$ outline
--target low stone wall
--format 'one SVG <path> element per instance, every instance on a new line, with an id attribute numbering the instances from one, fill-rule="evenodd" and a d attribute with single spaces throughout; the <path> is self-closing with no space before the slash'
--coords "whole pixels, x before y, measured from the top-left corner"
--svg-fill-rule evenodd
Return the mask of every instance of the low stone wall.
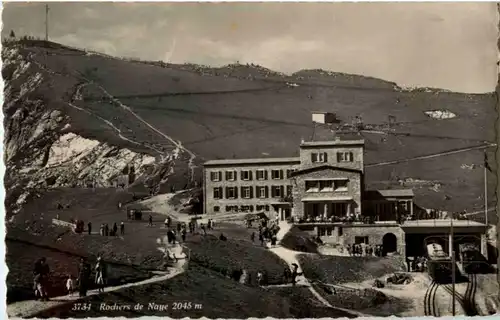
<path id="1" fill-rule="evenodd" d="M 299 229 L 315 237 L 319 235 L 323 243 L 333 245 L 345 245 L 355 243 L 355 237 L 368 237 L 368 243 L 372 245 L 378 245 L 383 244 L 384 236 L 387 234 L 392 233 L 396 238 L 397 253 L 404 254 L 405 250 L 405 234 L 399 226 L 395 225 L 384 225 L 374 224 L 370 225 L 364 224 L 357 225 L 353 224 L 336 225 L 330 224 L 304 225 L 298 224 Z"/>
<path id="2" fill-rule="evenodd" d="M 64 227 L 70 228 L 74 231 L 76 227 L 76 224 L 61 220 L 57 219 L 52 219 L 52 224 Z"/>

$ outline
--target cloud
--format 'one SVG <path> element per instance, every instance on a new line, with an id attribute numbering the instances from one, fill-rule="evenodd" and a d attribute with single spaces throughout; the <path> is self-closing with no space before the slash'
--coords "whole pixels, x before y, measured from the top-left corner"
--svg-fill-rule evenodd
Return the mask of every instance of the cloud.
<path id="1" fill-rule="evenodd" d="M 307 68 L 316 68 L 377 77 L 409 86 L 431 86 L 466 92 L 482 92 L 494 90 L 497 76 L 497 60 L 498 14 L 494 3 L 223 3 L 91 3 L 87 2 L 69 3 L 51 3 L 50 38 L 77 47 L 90 47 L 113 55 L 138 57 L 146 59 L 221 65 L 238 61 L 256 63 L 275 70 L 288 73 Z M 3 13 L 4 37 L 12 29 L 19 35 L 25 34 L 44 36 L 44 12 L 42 3 L 6 3 Z"/>

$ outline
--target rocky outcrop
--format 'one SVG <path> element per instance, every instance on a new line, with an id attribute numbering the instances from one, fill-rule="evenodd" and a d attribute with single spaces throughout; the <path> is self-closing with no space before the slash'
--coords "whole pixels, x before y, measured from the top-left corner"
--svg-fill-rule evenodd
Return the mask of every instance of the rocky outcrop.
<path id="1" fill-rule="evenodd" d="M 64 103 L 63 99 L 71 99 L 71 97 L 50 97 L 50 90 L 53 80 L 46 71 L 29 61 L 29 56 L 23 54 L 20 47 L 11 44 L 2 50 L 3 66 L 2 74 L 6 81 L 4 110 L 4 161 L 6 165 L 5 184 L 7 192 L 6 204 L 9 215 L 17 213 L 24 203 L 35 193 L 46 188 L 63 187 L 98 187 L 127 186 L 139 180 L 149 181 L 148 189 L 166 181 L 168 175 L 172 172 L 175 159 L 174 155 L 163 157 L 162 161 L 158 161 L 151 155 L 112 145 L 107 142 L 89 138 L 73 131 L 71 118 L 65 113 L 63 108 L 57 108 L 57 103 Z"/>

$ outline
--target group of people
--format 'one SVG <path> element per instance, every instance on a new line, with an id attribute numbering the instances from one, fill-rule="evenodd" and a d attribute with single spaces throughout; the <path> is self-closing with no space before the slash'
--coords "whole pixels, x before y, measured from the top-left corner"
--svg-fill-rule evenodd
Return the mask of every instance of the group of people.
<path id="1" fill-rule="evenodd" d="M 259 271 L 252 277 L 252 273 L 245 269 L 236 269 L 232 270 L 223 270 L 222 273 L 226 278 L 231 279 L 240 283 L 244 285 L 253 285 L 257 284 L 259 286 L 263 286 L 268 285 L 268 275 L 266 271 Z"/>
<path id="2" fill-rule="evenodd" d="M 91 281 L 91 276 L 92 272 L 90 264 L 83 258 L 81 258 L 78 268 L 78 276 L 75 280 L 70 273 L 65 281 L 65 287 L 68 295 L 72 295 L 75 291 L 75 287 L 78 286 L 79 297 L 86 297 Z M 44 301 L 49 301 L 49 292 L 48 294 L 50 270 L 45 257 L 43 257 L 35 262 L 34 271 L 34 288 L 35 298 Z M 94 267 L 95 277 L 94 282 L 99 292 L 104 292 L 104 287 L 107 281 L 107 266 L 100 256 L 99 256 Z"/>
<path id="3" fill-rule="evenodd" d="M 260 246 L 264 246 L 266 241 L 270 241 L 272 246 L 275 246 L 277 243 L 277 234 L 279 230 L 279 226 L 277 224 L 273 224 L 269 226 L 267 226 L 267 222 L 263 220 L 262 219 L 258 227 L 258 239 L 262 245 Z M 255 242 L 255 236 L 256 236 L 255 232 L 252 232 L 250 241 Z"/>
<path id="4" fill-rule="evenodd" d="M 417 256 L 415 257 L 407 257 L 406 259 L 407 267 L 407 271 L 410 272 L 423 272 L 426 270 L 427 262 L 427 258 L 422 256 Z"/>
<path id="5" fill-rule="evenodd" d="M 346 247 L 347 253 L 348 251 L 349 256 L 375 256 L 380 257 L 384 256 L 384 250 L 383 245 L 371 245 L 363 243 L 359 244 L 355 244 L 347 245 Z"/>
<path id="6" fill-rule="evenodd" d="M 107 223 L 105 223 L 101 224 L 99 231 L 100 236 L 118 236 L 118 226 L 116 221 L 111 229 Z M 125 225 L 123 221 L 120 224 L 120 235 L 124 236 L 125 230 Z M 89 234 L 91 234 L 91 224 L 89 221 L 88 230 Z"/>
<path id="7" fill-rule="evenodd" d="M 190 234 L 194 234 L 198 226 L 202 230 L 204 235 L 206 235 L 208 230 L 214 230 L 215 220 L 209 218 L 206 225 L 202 223 L 198 224 L 195 219 L 193 219 L 187 223 L 188 224 L 179 222 L 177 223 L 175 229 L 172 225 L 172 219 L 169 217 L 167 217 L 164 223 L 167 230 L 167 237 L 169 244 L 175 244 L 177 239 L 177 235 L 180 235 L 182 242 L 185 242 L 188 231 L 188 229 Z"/>

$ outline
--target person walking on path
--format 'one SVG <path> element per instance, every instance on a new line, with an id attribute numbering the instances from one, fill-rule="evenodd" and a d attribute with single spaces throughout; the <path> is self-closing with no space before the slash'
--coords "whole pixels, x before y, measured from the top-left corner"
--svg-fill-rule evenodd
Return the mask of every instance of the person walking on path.
<path id="1" fill-rule="evenodd" d="M 35 278 L 35 286 L 42 301 L 48 301 L 48 295 L 47 290 L 48 280 L 50 269 L 46 261 L 45 257 L 40 258 L 35 264 L 34 272 Z"/>
<path id="2" fill-rule="evenodd" d="M 123 220 L 120 225 L 120 233 L 123 237 L 125 230 L 125 226 Z"/>
<path id="3" fill-rule="evenodd" d="M 89 220 L 87 227 L 88 225 L 88 234 L 91 235 L 92 228 L 92 224 Z"/>
<path id="4" fill-rule="evenodd" d="M 71 275 L 68 275 L 68 277 L 66 281 L 66 285 L 67 293 L 68 295 L 72 296 L 74 292 L 74 284 L 73 279 Z"/>
<path id="5" fill-rule="evenodd" d="M 259 232 L 259 241 L 261 242 L 261 246 L 264 246 L 264 238 L 262 232 Z"/>
<path id="6" fill-rule="evenodd" d="M 169 226 L 169 218 L 167 217 L 164 222 L 165 228 L 168 228 Z"/>
<path id="7" fill-rule="evenodd" d="M 154 226 L 153 225 L 152 215 L 150 214 L 149 213 L 149 217 L 148 222 L 149 220 L 148 225 L 150 227 Z"/>
<path id="8" fill-rule="evenodd" d="M 297 285 L 296 284 L 296 279 L 298 275 L 300 275 L 302 274 L 298 272 L 298 265 L 294 263 L 292 265 L 293 268 L 291 276 L 291 281 L 293 286 Z"/>
<path id="9" fill-rule="evenodd" d="M 99 255 L 95 268 L 96 273 L 95 278 L 95 282 L 98 288 L 98 292 L 104 292 L 104 288 L 106 281 L 106 266 L 101 257 Z"/>
<path id="10" fill-rule="evenodd" d="M 183 244 L 186 240 L 186 236 L 187 230 L 186 232 L 186 227 L 184 226 L 181 231 L 181 236 Z"/>
<path id="11" fill-rule="evenodd" d="M 84 298 L 87 294 L 90 274 L 90 268 L 88 264 L 83 257 L 82 259 L 81 257 L 79 268 L 78 274 L 79 274 L 78 280 L 79 288 L 79 296 Z"/>

